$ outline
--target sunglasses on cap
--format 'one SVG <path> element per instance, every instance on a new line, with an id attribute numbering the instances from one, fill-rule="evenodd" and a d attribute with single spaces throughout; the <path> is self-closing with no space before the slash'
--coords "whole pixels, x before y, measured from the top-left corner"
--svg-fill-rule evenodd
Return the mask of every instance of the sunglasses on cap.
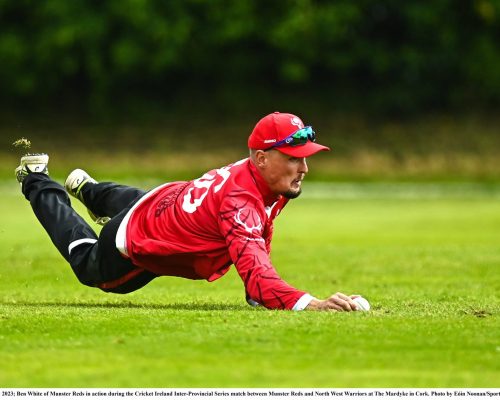
<path id="1" fill-rule="evenodd" d="M 267 150 L 278 147 L 287 146 L 296 146 L 303 145 L 307 143 L 307 141 L 316 142 L 316 135 L 314 131 L 311 126 L 307 126 L 303 128 L 296 131 L 287 137 L 275 143 L 270 147 Z"/>

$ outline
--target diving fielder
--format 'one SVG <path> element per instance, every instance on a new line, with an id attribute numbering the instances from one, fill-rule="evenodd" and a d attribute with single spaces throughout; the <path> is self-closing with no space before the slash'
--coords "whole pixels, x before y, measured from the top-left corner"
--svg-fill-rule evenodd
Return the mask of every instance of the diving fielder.
<path id="1" fill-rule="evenodd" d="M 295 288 L 282 280 L 271 263 L 270 254 L 274 220 L 290 200 L 300 196 L 302 182 L 308 171 L 306 158 L 329 148 L 317 143 L 312 126 L 305 126 L 300 118 L 292 114 L 275 112 L 264 117 L 256 125 L 248 139 L 249 157 L 218 169 L 211 170 L 198 179 L 185 182 L 168 182 L 148 192 L 136 188 L 110 183 L 98 183 L 81 169 L 74 170 L 67 178 L 64 187 L 49 178 L 47 166 L 49 158 L 47 154 L 29 154 L 21 158 L 20 166 L 16 170 L 17 179 L 22 185 L 22 191 L 40 222 L 61 254 L 68 262 L 81 283 L 111 293 L 128 293 L 139 289 L 158 276 L 174 276 L 192 279 L 204 279 L 211 282 L 223 276 L 234 263 L 245 287 L 247 302 L 252 305 L 261 305 L 270 309 L 356 311 L 357 307 L 352 298 L 339 292 L 324 300 L 317 299 L 307 292 Z M 83 202 L 94 221 L 104 225 L 99 237 L 72 207 L 67 193 Z"/>

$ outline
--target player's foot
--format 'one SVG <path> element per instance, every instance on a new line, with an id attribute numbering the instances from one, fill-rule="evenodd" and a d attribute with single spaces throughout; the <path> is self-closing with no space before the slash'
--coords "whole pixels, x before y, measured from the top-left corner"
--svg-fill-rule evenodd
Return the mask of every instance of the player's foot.
<path id="1" fill-rule="evenodd" d="M 68 176 L 65 182 L 65 188 L 68 193 L 79 200 L 85 205 L 82 193 L 82 189 L 85 185 L 89 183 L 94 184 L 99 183 L 91 177 L 88 173 L 81 169 L 74 169 Z M 111 219 L 106 216 L 103 217 L 95 215 L 91 210 L 87 208 L 89 215 L 94 222 L 100 225 L 104 225 Z"/>
<path id="2" fill-rule="evenodd" d="M 48 154 L 42 153 L 37 153 L 35 154 L 27 154 L 22 157 L 20 161 L 20 165 L 15 169 L 15 173 L 17 181 L 21 184 L 25 178 L 28 174 L 33 173 L 42 173 L 48 175 L 48 170 L 47 166 L 49 159 Z"/>

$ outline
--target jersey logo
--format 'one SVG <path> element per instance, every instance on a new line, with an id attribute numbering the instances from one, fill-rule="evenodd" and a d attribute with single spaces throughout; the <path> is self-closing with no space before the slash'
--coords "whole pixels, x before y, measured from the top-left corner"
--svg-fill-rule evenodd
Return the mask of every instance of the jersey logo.
<path id="1" fill-rule="evenodd" d="M 258 234 L 262 229 L 262 222 L 259 215 L 254 210 L 246 208 L 242 208 L 235 214 L 234 218 L 235 222 L 244 227 L 245 231 L 251 235 L 256 230 Z"/>

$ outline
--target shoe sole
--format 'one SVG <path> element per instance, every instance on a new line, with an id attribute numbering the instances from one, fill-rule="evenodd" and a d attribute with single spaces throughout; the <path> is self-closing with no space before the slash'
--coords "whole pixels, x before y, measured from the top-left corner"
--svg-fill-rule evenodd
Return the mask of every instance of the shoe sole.
<path id="1" fill-rule="evenodd" d="M 68 176 L 66 180 L 64 185 L 66 190 L 69 194 L 77 199 L 85 205 L 83 198 L 81 194 L 81 189 L 85 184 L 89 182 L 94 183 L 98 183 L 87 173 L 81 169 L 74 169 Z M 91 210 L 87 208 L 88 213 L 92 220 L 97 224 L 104 226 L 111 219 L 108 217 L 101 217 L 94 214 Z"/>
<path id="2" fill-rule="evenodd" d="M 96 181 L 90 177 L 88 173 L 81 169 L 74 169 L 68 176 L 66 180 L 64 185 L 66 190 L 69 194 L 83 202 L 83 201 L 80 195 L 80 191 L 82 186 L 87 182 L 91 182 L 96 183 Z"/>
<path id="3" fill-rule="evenodd" d="M 42 154 L 27 154 L 21 157 L 20 164 L 15 170 L 15 176 L 19 183 L 22 183 L 25 177 L 30 173 L 43 173 L 48 175 L 48 170 L 47 166 L 49 161 L 49 157 L 48 154 L 40 153 Z"/>
<path id="4" fill-rule="evenodd" d="M 48 154 L 27 154 L 21 158 L 21 166 L 24 166 L 30 164 L 42 164 L 47 165 L 49 161 L 49 157 Z"/>

